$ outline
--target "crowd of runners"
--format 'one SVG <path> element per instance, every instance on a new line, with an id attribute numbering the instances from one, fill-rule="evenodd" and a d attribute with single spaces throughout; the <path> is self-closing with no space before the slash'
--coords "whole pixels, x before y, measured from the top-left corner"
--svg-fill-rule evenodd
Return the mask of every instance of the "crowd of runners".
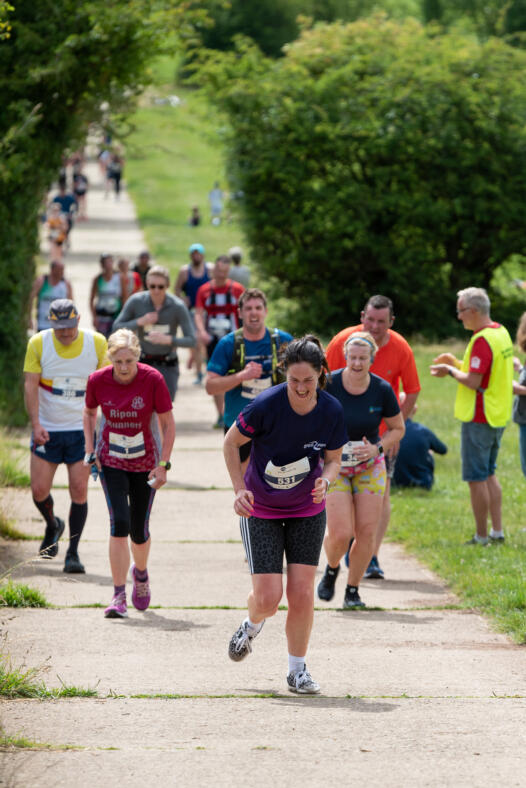
<path id="1" fill-rule="evenodd" d="M 342 560 L 348 567 L 342 607 L 346 609 L 365 607 L 358 590 L 363 577 L 381 580 L 380 549 L 390 519 L 390 485 L 397 466 L 397 456 L 421 388 L 412 348 L 394 328 L 394 303 L 384 294 L 368 298 L 357 322 L 341 331 L 324 347 L 314 334 L 296 338 L 286 331 L 268 327 L 266 293 L 249 285 L 250 270 L 243 264 L 239 246 L 207 263 L 203 244 L 195 243 L 189 247 L 189 262 L 180 269 L 171 294 L 169 272 L 142 252 L 133 266 L 106 253 L 100 256 L 101 271 L 93 280 L 89 301 L 94 330 L 79 328 L 80 317 L 61 258 L 52 259 L 49 272 L 35 281 L 31 298 L 36 302 L 35 334 L 29 339 L 25 363 L 25 402 L 31 422 L 31 490 L 46 525 L 40 556 L 55 558 L 66 523 L 56 514 L 51 489 L 58 464 L 67 465 L 71 502 L 64 572 L 84 573 L 78 547 L 88 513 L 87 494 L 89 473 L 100 477 L 108 508 L 110 531 L 109 557 L 114 593 L 104 615 L 109 619 L 127 617 L 126 578 L 131 572 L 133 607 L 144 612 L 151 598 L 148 564 L 151 541 L 149 522 L 156 491 L 166 483 L 175 436 L 173 405 L 179 378 L 179 348 L 188 348 L 188 366 L 195 370 L 195 385 L 204 384 L 216 407 L 214 426 L 225 431 L 224 454 L 234 491 L 234 503 L 252 582 L 246 616 L 228 643 L 228 654 L 234 662 L 246 658 L 266 619 L 276 614 L 283 594 L 283 565 L 286 561 L 288 688 L 303 695 L 321 690 L 307 669 L 307 651 L 313 620 L 316 569 L 324 546 L 327 564 L 316 589 L 319 600 L 332 601 Z M 470 545 L 504 542 L 496 461 L 503 430 L 511 414 L 513 390 L 517 395 L 514 419 L 525 425 L 526 379 L 522 368 L 520 382 L 513 381 L 513 345 L 506 329 L 491 319 L 489 299 L 481 288 L 468 288 L 457 293 L 457 316 L 473 335 L 462 361 L 445 352 L 436 358 L 429 372 L 436 377 L 453 377 L 458 387 L 455 414 L 462 424 L 462 473 L 469 486 L 475 529 Z M 439 441 L 422 443 L 422 431 L 417 431 L 424 457 L 419 466 L 415 459 L 419 451 L 416 441 L 400 474 L 429 489 L 432 483 L 429 449 L 447 450 Z M 526 469 L 526 439 L 521 431 L 521 456 Z M 526 351 L 524 318 L 517 339 Z"/>

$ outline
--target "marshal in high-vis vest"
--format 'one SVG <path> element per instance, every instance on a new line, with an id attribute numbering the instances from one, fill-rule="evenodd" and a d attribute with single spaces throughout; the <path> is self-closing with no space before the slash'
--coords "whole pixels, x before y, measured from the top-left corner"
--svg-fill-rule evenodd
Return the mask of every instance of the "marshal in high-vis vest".
<path id="1" fill-rule="evenodd" d="M 513 344 L 505 327 L 493 321 L 490 316 L 490 301 L 484 289 L 471 287 L 457 292 L 457 316 L 465 328 L 473 333 L 462 361 L 447 353 L 439 354 L 431 368 L 431 374 L 437 377 L 451 376 L 458 382 L 454 414 L 461 422 L 461 440 L 462 478 L 469 484 L 472 509 L 477 533 L 465 544 L 474 545 L 485 545 L 489 542 L 498 543 L 504 541 L 501 506 L 502 493 L 496 474 L 496 462 L 504 428 L 511 417 L 513 390 Z M 492 525 L 489 535 L 487 528 L 488 514 Z"/>

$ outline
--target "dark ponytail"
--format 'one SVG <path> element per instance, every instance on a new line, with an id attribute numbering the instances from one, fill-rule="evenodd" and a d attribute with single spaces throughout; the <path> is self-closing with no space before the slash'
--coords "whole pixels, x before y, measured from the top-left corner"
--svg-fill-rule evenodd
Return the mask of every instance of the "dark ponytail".
<path id="1" fill-rule="evenodd" d="M 306 363 L 312 366 L 317 372 L 319 377 L 318 384 L 320 389 L 324 389 L 330 373 L 321 343 L 317 337 L 309 334 L 298 339 L 294 339 L 285 347 L 281 364 L 282 367 L 286 372 L 292 364 L 301 363 Z"/>

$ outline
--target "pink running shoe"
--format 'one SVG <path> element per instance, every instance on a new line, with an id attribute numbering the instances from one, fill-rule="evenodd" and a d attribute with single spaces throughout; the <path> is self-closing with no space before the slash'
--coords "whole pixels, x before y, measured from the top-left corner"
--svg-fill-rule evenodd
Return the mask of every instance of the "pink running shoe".
<path id="1" fill-rule="evenodd" d="M 105 610 L 103 615 L 107 618 L 123 618 L 128 617 L 126 598 L 125 591 L 123 593 L 116 595 L 112 600 L 109 606 Z"/>
<path id="2" fill-rule="evenodd" d="M 133 583 L 132 602 L 136 609 L 142 611 L 146 610 L 149 606 L 151 598 L 149 580 L 143 581 L 138 580 L 136 576 L 136 569 L 134 563 L 130 570 Z"/>

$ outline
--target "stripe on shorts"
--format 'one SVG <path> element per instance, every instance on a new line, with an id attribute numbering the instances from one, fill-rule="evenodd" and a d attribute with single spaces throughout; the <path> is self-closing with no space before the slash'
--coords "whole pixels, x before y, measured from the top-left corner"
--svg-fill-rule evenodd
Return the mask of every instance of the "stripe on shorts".
<path id="1" fill-rule="evenodd" d="M 252 575 L 254 572 L 254 568 L 251 544 L 250 543 L 250 533 L 248 523 L 248 518 L 240 516 L 240 527 L 241 535 L 247 559 L 250 572 Z"/>

